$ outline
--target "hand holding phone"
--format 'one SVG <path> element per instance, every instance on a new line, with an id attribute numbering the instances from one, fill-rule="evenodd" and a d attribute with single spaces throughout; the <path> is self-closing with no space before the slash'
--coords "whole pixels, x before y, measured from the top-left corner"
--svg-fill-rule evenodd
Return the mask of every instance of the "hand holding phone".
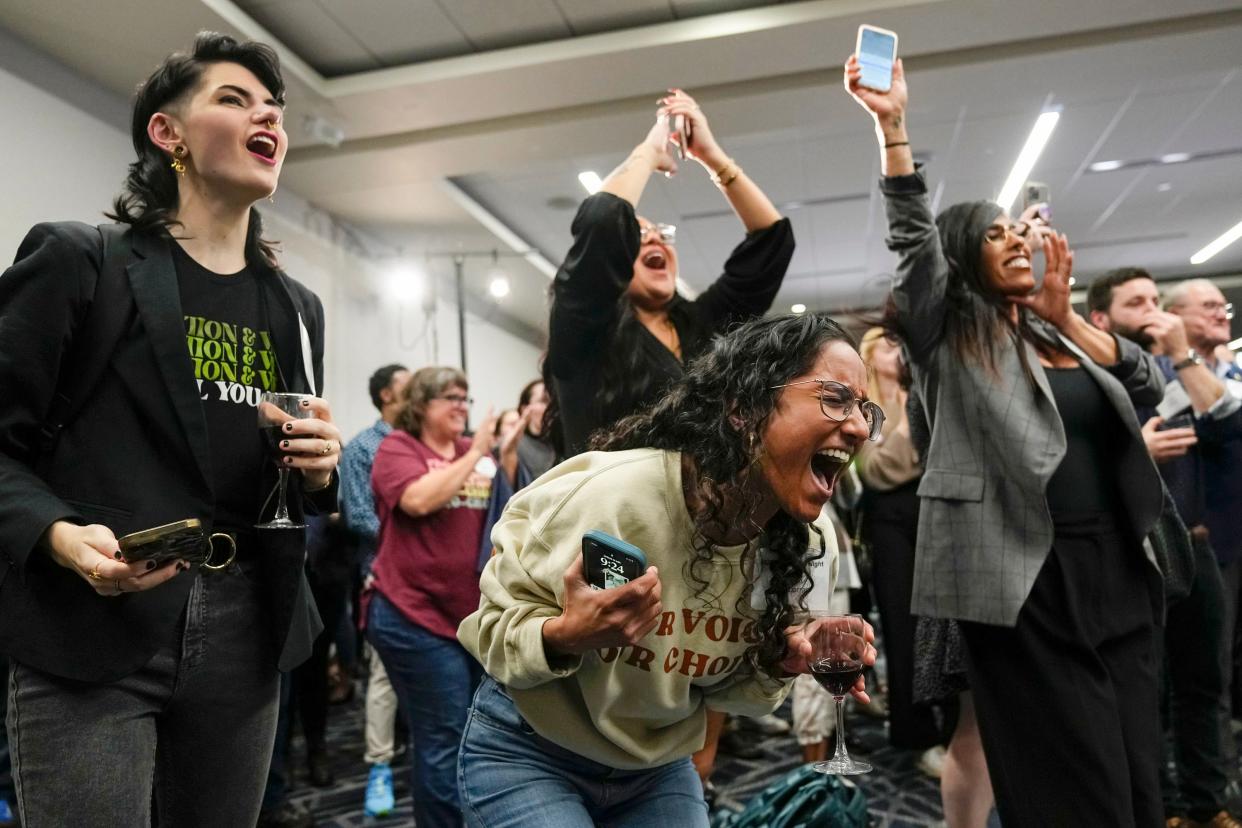
<path id="1" fill-rule="evenodd" d="M 222 533 L 206 534 L 199 520 L 192 518 L 125 535 L 117 542 L 125 562 L 148 561 L 157 565 L 178 559 L 192 565 L 201 565 L 210 570 L 224 569 L 235 560 L 237 548 L 232 536 Z M 209 563 L 218 539 L 226 549 L 225 559 L 222 563 L 214 564 Z"/>
<path id="2" fill-rule="evenodd" d="M 592 530 L 584 534 L 582 541 L 582 550 L 587 583 L 595 589 L 612 589 L 638 579 L 648 569 L 645 554 L 635 546 L 598 530 Z"/>
<path id="3" fill-rule="evenodd" d="M 662 613 L 660 575 L 655 567 L 650 567 L 635 579 L 611 588 L 596 588 L 587 582 L 584 555 L 579 554 L 563 576 L 564 588 L 561 598 L 562 614 L 545 622 L 542 630 L 545 648 L 552 655 L 580 655 L 589 651 L 635 645 L 656 627 Z"/>
<path id="4" fill-rule="evenodd" d="M 1030 207 L 1038 205 L 1037 215 L 1045 224 L 1049 224 L 1051 220 L 1050 189 L 1048 185 L 1040 182 L 1028 181 L 1023 188 L 1023 205 L 1024 211 Z"/>

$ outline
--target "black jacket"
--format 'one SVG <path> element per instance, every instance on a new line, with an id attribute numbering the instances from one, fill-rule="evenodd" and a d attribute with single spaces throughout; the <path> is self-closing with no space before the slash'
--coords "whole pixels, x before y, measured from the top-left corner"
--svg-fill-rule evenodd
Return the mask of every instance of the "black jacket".
<path id="1" fill-rule="evenodd" d="M 63 363 L 91 305 L 100 276 L 102 253 L 99 230 L 88 225 L 67 222 L 35 225 L 20 246 L 14 264 L 0 278 L 0 649 L 21 663 L 57 675 L 84 681 L 110 681 L 135 671 L 174 636 L 194 578 L 183 574 L 152 590 L 109 598 L 98 596 L 77 574 L 59 566 L 36 544 L 48 526 L 56 520 L 107 525 L 117 536 L 194 516 L 210 529 L 214 510 L 209 457 L 227 447 L 211 447 L 186 342 L 176 274 L 167 236 L 131 233 L 121 240 L 130 245 L 122 294 L 128 321 L 100 382 L 49 452 L 42 449 L 40 431 L 61 378 L 76 368 Z M 303 319 L 309 335 L 315 388 L 322 388 L 323 311 L 317 296 L 279 272 L 262 268 L 259 281 L 271 302 L 280 302 L 290 320 Z M 295 325 L 272 332 L 289 391 L 309 392 L 301 335 Z M 289 570 L 278 602 L 307 604 L 299 559 Z M 300 475 L 291 475 L 291 509 L 302 514 Z M 312 496 L 315 503 L 332 509 L 336 484 Z"/>

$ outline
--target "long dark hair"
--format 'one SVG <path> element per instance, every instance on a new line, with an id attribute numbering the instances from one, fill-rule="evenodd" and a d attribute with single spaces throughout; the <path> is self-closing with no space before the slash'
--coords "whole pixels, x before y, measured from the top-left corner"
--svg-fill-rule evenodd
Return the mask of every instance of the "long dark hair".
<path id="1" fill-rule="evenodd" d="M 635 314 L 628 294 L 622 294 L 602 342 L 606 343 L 600 358 L 600 380 L 596 397 L 591 401 L 598 423 L 612 423 L 633 413 L 645 403 L 654 402 L 666 389 L 667 375 L 655 371 L 647 351 L 643 326 Z M 569 447 L 565 444 L 556 385 L 549 360 L 544 359 L 541 372 L 549 400 L 544 416 L 543 434 L 561 457 L 565 456 Z M 667 307 L 671 311 L 684 300 L 675 295 Z M 554 312 L 556 297 L 551 293 L 550 313 Z"/>
<path id="2" fill-rule="evenodd" d="M 151 141 L 147 131 L 152 115 L 171 105 L 175 105 L 194 91 L 201 80 L 207 66 L 214 63 L 235 63 L 251 71 L 280 105 L 284 106 L 285 88 L 277 54 L 270 46 L 252 41 L 240 41 L 230 36 L 213 32 L 200 32 L 190 53 L 178 52 L 167 57 L 138 89 L 132 113 L 131 136 L 137 159 L 130 164 L 123 191 L 115 200 L 109 218 L 132 226 L 135 231 L 151 233 L 167 231 L 177 223 L 173 216 L 179 204 L 177 176 L 170 166 L 169 156 Z M 246 244 L 247 261 L 277 266 L 273 243 L 262 238 L 262 222 L 258 211 L 251 207 Z"/>
<path id="3" fill-rule="evenodd" d="M 942 251 L 948 265 L 948 281 L 946 291 L 945 336 L 956 354 L 965 362 L 980 364 L 994 373 L 998 370 L 998 357 L 1007 340 L 1020 344 L 1024 339 L 1044 351 L 1064 351 L 1059 342 L 1033 328 L 1026 310 L 1020 308 L 1016 325 L 1010 315 L 1011 304 L 990 285 L 982 267 L 982 250 L 987 229 L 1004 211 L 996 202 L 981 200 L 954 204 L 935 217 Z M 896 306 L 890 302 L 886 310 L 884 326 L 904 339 L 908 340 L 896 319 Z M 1029 380 L 1033 379 L 1025 347 L 1018 347 L 1018 357 Z"/>
<path id="4" fill-rule="evenodd" d="M 782 391 L 772 388 L 810 371 L 824 346 L 837 340 L 858 348 L 852 337 L 827 315 L 812 313 L 750 321 L 715 339 L 710 350 L 693 361 L 685 374 L 651 410 L 627 417 L 593 438 L 592 449 L 619 450 L 648 447 L 677 451 L 690 458 L 694 467 L 693 492 L 698 505 L 692 517 L 695 529 L 692 558 L 686 563 L 685 574 L 701 596 L 708 584 L 716 555 L 711 537 L 719 538 L 740 525 L 762 530 L 771 578 L 765 590 L 767 604 L 754 628 L 759 641 L 747 649 L 745 656 L 750 667 L 775 677 L 786 652 L 785 630 L 794 620 L 798 610 L 805 610 L 805 596 L 810 584 L 808 546 L 808 527 L 781 510 L 761 528 L 753 521 L 759 498 L 751 484 L 760 473 L 758 462 L 763 453 L 763 435 Z M 749 599 L 748 595 L 738 599 L 739 611 Z M 747 550 L 753 579 L 753 550 Z"/>

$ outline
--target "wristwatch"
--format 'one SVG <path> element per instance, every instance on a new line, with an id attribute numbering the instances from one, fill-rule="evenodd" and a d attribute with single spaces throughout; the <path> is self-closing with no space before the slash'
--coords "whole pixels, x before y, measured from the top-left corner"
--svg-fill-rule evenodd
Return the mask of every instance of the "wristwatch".
<path id="1" fill-rule="evenodd" d="M 1186 368 L 1203 364 L 1203 360 L 1194 349 L 1189 349 L 1185 358 L 1182 360 L 1173 364 L 1174 371 L 1179 371 Z"/>

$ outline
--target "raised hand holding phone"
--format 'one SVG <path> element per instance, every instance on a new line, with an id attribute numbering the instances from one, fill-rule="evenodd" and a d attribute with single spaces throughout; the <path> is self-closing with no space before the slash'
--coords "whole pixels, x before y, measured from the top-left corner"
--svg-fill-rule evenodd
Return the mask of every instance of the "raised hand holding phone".
<path id="1" fill-rule="evenodd" d="M 855 55 L 858 61 L 860 70 L 860 84 L 877 92 L 888 92 L 892 84 L 892 76 L 896 55 L 898 38 L 896 32 L 864 24 L 859 27 Z"/>

